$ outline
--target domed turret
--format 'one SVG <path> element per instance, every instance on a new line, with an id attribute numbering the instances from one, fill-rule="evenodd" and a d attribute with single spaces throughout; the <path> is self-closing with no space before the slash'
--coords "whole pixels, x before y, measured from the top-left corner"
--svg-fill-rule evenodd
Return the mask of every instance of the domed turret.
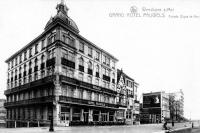
<path id="1" fill-rule="evenodd" d="M 45 27 L 45 30 L 48 29 L 48 28 L 51 24 L 57 20 L 61 20 L 61 22 L 62 22 L 66 25 L 72 30 L 78 33 L 79 31 L 79 30 L 75 22 L 68 16 L 68 12 L 69 8 L 64 4 L 63 0 L 61 0 L 61 3 L 56 6 L 57 12 L 57 14 L 53 17 L 51 17 L 49 21 L 47 23 Z"/>

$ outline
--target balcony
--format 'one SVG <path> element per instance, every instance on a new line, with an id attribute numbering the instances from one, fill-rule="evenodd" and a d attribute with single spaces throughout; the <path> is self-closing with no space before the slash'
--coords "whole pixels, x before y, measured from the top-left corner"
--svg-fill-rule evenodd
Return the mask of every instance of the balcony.
<path id="1" fill-rule="evenodd" d="M 117 102 L 117 107 L 119 108 L 120 107 L 127 108 L 127 106 L 126 105 L 121 103 L 122 102 Z"/>
<path id="2" fill-rule="evenodd" d="M 65 104 L 65 102 L 75 104 L 85 104 L 87 107 L 87 105 L 89 106 L 93 105 L 92 106 L 100 107 L 98 106 L 102 107 L 117 108 L 117 105 L 115 104 L 101 102 L 89 100 L 76 98 L 64 96 L 59 96 L 59 100 L 60 102 L 64 102 Z"/>
<path id="3" fill-rule="evenodd" d="M 110 77 L 105 75 L 103 75 L 103 80 L 109 81 L 110 83 Z"/>
<path id="4" fill-rule="evenodd" d="M 76 69 L 75 68 L 75 62 L 69 60 L 62 57 L 61 60 L 61 64 L 66 66 L 69 67 Z"/>
<path id="5" fill-rule="evenodd" d="M 80 65 L 79 66 L 79 71 L 84 72 L 84 66 Z"/>
<path id="6" fill-rule="evenodd" d="M 103 91 L 105 93 L 113 94 L 116 95 L 117 93 L 116 91 L 102 87 L 95 85 L 82 81 L 80 81 L 76 79 L 68 77 L 62 75 L 61 74 L 59 79 L 62 81 L 60 82 L 62 82 L 73 85 L 77 85 L 75 86 L 83 88 L 90 90 Z"/>
<path id="7" fill-rule="evenodd" d="M 55 66 L 55 56 L 54 58 L 48 59 L 46 62 L 46 67 Z"/>
<path id="8" fill-rule="evenodd" d="M 23 84 L 25 85 L 18 86 L 14 88 L 10 89 L 4 91 L 4 94 L 7 95 L 11 93 L 13 93 L 21 91 L 28 89 L 37 87 L 43 85 L 49 84 L 53 84 L 53 80 L 55 79 L 55 75 L 50 75 L 50 76 L 37 80 L 29 83 Z"/>
<path id="9" fill-rule="evenodd" d="M 30 99 L 18 101 L 12 102 L 6 102 L 4 103 L 4 107 L 8 107 L 19 106 L 29 105 L 38 104 L 36 105 L 41 104 L 46 104 L 51 103 L 55 100 L 55 96 L 44 96 L 46 97 L 42 97 Z"/>

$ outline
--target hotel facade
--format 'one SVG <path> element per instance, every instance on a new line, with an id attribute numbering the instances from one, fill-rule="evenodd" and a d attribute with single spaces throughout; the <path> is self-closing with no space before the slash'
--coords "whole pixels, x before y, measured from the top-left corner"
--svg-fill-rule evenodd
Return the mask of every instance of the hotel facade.
<path id="1" fill-rule="evenodd" d="M 114 56 L 97 46 L 79 34 L 79 30 L 76 24 L 68 15 L 68 7 L 62 2 L 56 6 L 57 14 L 48 21 L 45 27 L 44 32 L 20 50 L 7 59 L 6 62 L 8 64 L 7 79 L 7 88 L 4 93 L 7 97 L 7 101 L 4 105 L 7 111 L 7 127 L 36 126 L 40 126 L 49 124 L 49 120 L 53 118 L 54 125 L 61 126 L 65 126 L 66 122 L 69 122 L 74 125 L 81 122 L 87 124 L 91 122 L 113 122 L 117 121 L 117 112 L 126 110 L 119 108 L 125 106 L 116 101 L 117 93 L 116 87 L 117 81 L 117 72 L 116 65 L 118 61 Z"/>

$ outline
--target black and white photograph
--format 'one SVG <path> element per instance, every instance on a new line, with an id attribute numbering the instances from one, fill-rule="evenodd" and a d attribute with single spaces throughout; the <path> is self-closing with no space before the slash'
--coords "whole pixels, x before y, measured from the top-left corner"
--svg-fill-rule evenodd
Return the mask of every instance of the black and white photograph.
<path id="1" fill-rule="evenodd" d="M 200 1 L 196 0 L 0 0 L 0 133 L 47 133 L 51 132 L 60 133 L 200 133 L 200 36 Z"/>

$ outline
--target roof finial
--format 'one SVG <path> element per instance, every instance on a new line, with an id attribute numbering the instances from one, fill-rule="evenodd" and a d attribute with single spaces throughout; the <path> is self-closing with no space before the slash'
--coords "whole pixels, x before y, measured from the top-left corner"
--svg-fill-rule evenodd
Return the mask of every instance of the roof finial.
<path id="1" fill-rule="evenodd" d="M 64 0 L 61 0 L 61 4 L 64 4 Z"/>

